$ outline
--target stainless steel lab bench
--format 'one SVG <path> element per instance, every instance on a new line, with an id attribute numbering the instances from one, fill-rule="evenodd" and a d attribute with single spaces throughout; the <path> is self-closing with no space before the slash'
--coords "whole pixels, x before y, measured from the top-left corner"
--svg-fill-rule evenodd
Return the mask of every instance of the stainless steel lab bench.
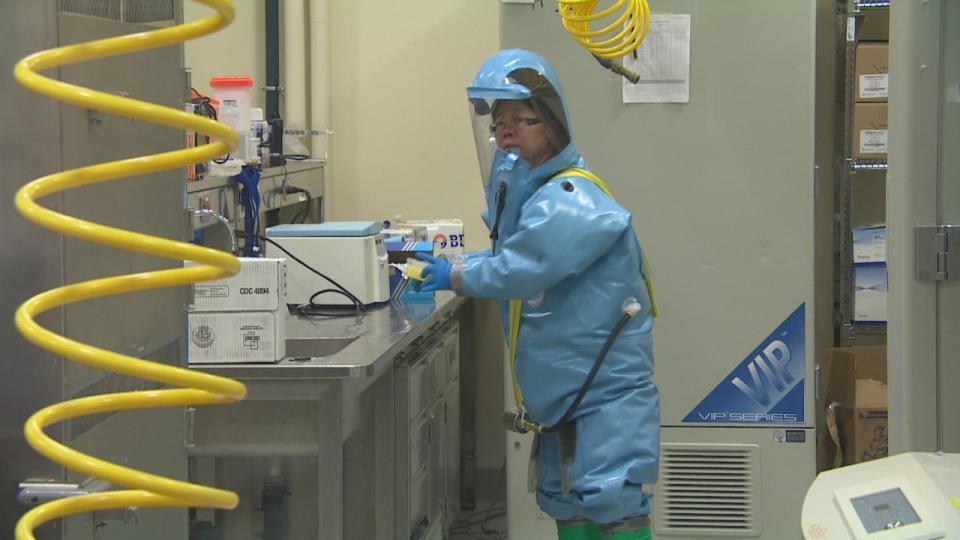
<path id="1" fill-rule="evenodd" d="M 419 400 L 414 394 L 427 389 L 449 389 L 451 402 L 453 431 L 445 439 L 457 439 L 459 336 L 457 328 L 458 311 L 465 301 L 449 292 L 438 292 L 432 301 L 398 302 L 367 310 L 363 317 L 302 319 L 293 315 L 287 319 L 288 357 L 273 365 L 208 365 L 192 366 L 203 371 L 237 379 L 247 384 L 248 396 L 242 403 L 189 409 L 187 443 L 191 480 L 237 491 L 242 499 L 235 511 L 195 510 L 191 520 L 216 529 L 220 538 L 385 539 L 438 536 L 447 518 L 419 517 L 419 503 L 410 503 L 411 492 L 418 492 L 410 479 L 418 474 L 416 456 L 430 453 L 407 429 L 417 421 L 436 424 L 436 407 L 426 402 L 422 414 L 410 404 Z M 407 369 L 418 357 L 433 357 L 440 341 L 456 341 L 446 366 L 437 365 L 437 370 Z M 456 444 L 435 451 L 434 460 L 442 464 L 443 454 L 456 458 Z M 456 492 L 456 471 L 444 483 Z M 436 426 L 427 426 L 426 435 L 437 441 Z M 454 500 L 445 514 L 456 513 Z"/>

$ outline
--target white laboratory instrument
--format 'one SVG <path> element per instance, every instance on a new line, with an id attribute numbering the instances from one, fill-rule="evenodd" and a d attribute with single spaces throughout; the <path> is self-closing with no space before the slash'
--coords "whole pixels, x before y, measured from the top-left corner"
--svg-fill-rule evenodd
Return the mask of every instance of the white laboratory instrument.
<path id="1" fill-rule="evenodd" d="M 271 227 L 266 230 L 267 238 L 277 243 L 294 256 L 330 278 L 357 297 L 362 304 L 367 305 L 387 301 L 390 295 L 388 258 L 379 223 L 372 221 L 330 222 L 314 224 L 290 224 Z M 314 294 L 322 290 L 338 288 L 292 259 L 288 263 L 288 284 L 287 303 L 298 305 L 308 303 Z M 326 293 L 315 297 L 314 304 L 330 306 L 351 305 L 352 301 L 344 295 L 335 293 Z M 265 254 L 269 257 L 290 257 L 268 241 Z"/>
<path id="2" fill-rule="evenodd" d="M 928 453 L 906 453 L 826 471 L 819 475 L 809 489 L 803 504 L 801 518 L 804 538 L 810 540 L 923 540 L 960 538 L 960 454 Z"/>

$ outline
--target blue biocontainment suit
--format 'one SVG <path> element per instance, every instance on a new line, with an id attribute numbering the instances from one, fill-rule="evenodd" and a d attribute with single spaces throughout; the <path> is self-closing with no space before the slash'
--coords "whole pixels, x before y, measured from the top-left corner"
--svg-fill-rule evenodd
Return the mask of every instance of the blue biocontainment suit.
<path id="1" fill-rule="evenodd" d="M 446 268 L 451 288 L 460 295 L 499 300 L 506 335 L 510 334 L 509 300 L 522 300 L 515 358 L 516 379 L 528 418 L 542 426 L 552 426 L 566 414 L 623 313 L 622 304 L 630 298 L 639 309 L 614 339 L 592 383 L 563 430 L 539 434 L 537 501 L 544 511 L 557 520 L 580 520 L 608 524 L 651 514 L 650 495 L 641 488 L 657 479 L 659 448 L 659 393 L 653 382 L 652 332 L 654 308 L 647 282 L 641 249 L 631 225 L 631 215 L 582 170 L 587 167 L 572 138 L 565 101 L 555 72 L 544 58 L 524 50 L 504 50 L 487 59 L 469 87 L 468 92 L 487 205 L 482 217 L 491 232 L 492 249 L 467 255 Z"/>

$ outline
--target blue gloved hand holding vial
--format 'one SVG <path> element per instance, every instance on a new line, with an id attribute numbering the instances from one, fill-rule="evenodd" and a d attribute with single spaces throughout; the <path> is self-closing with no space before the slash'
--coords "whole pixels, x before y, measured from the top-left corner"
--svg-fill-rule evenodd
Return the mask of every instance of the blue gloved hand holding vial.
<path id="1" fill-rule="evenodd" d="M 420 292 L 434 292 L 440 290 L 451 290 L 451 284 L 450 278 L 451 268 L 451 263 L 447 259 L 435 257 L 421 253 L 417 253 L 417 258 L 429 263 L 420 271 L 424 281 L 416 283 L 415 288 Z"/>

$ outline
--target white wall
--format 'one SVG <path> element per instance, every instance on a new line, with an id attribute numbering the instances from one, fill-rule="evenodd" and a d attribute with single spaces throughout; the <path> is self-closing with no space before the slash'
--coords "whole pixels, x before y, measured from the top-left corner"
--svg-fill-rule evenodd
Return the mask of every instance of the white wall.
<path id="1" fill-rule="evenodd" d="M 485 230 L 478 216 L 482 207 L 481 184 L 471 132 L 465 88 L 483 60 L 497 49 L 499 36 L 496 0 L 446 0 L 416 5 L 399 2 L 332 2 L 333 40 L 333 145 L 331 219 L 385 218 L 400 214 L 409 218 L 432 217 L 462 217 L 474 247 L 479 247 L 479 232 Z"/>
<path id="2" fill-rule="evenodd" d="M 250 106 L 264 108 L 265 94 L 261 89 L 265 83 L 265 41 L 264 2 L 255 0 L 235 0 L 235 20 L 227 27 L 209 36 L 190 41 L 185 44 L 185 66 L 191 70 L 192 86 L 205 95 L 212 95 L 209 83 L 210 78 L 216 76 L 251 76 L 254 82 Z M 186 0 L 184 4 L 184 21 L 192 21 L 211 15 L 213 10 L 196 2 Z"/>
<path id="3" fill-rule="evenodd" d="M 499 48 L 499 3 L 495 0 L 442 0 L 413 4 L 381 0 L 359 2 L 332 0 L 332 140 L 326 211 L 331 220 L 384 219 L 401 215 L 408 219 L 462 217 L 469 250 L 488 248 L 487 231 L 479 217 L 484 202 L 470 123 L 465 88 L 483 61 Z M 490 304 L 478 302 L 472 329 L 477 367 L 477 468 L 493 470 L 502 466 L 504 457 L 504 433 L 498 417 L 503 409 L 501 350 L 502 344 L 498 315 Z"/>

